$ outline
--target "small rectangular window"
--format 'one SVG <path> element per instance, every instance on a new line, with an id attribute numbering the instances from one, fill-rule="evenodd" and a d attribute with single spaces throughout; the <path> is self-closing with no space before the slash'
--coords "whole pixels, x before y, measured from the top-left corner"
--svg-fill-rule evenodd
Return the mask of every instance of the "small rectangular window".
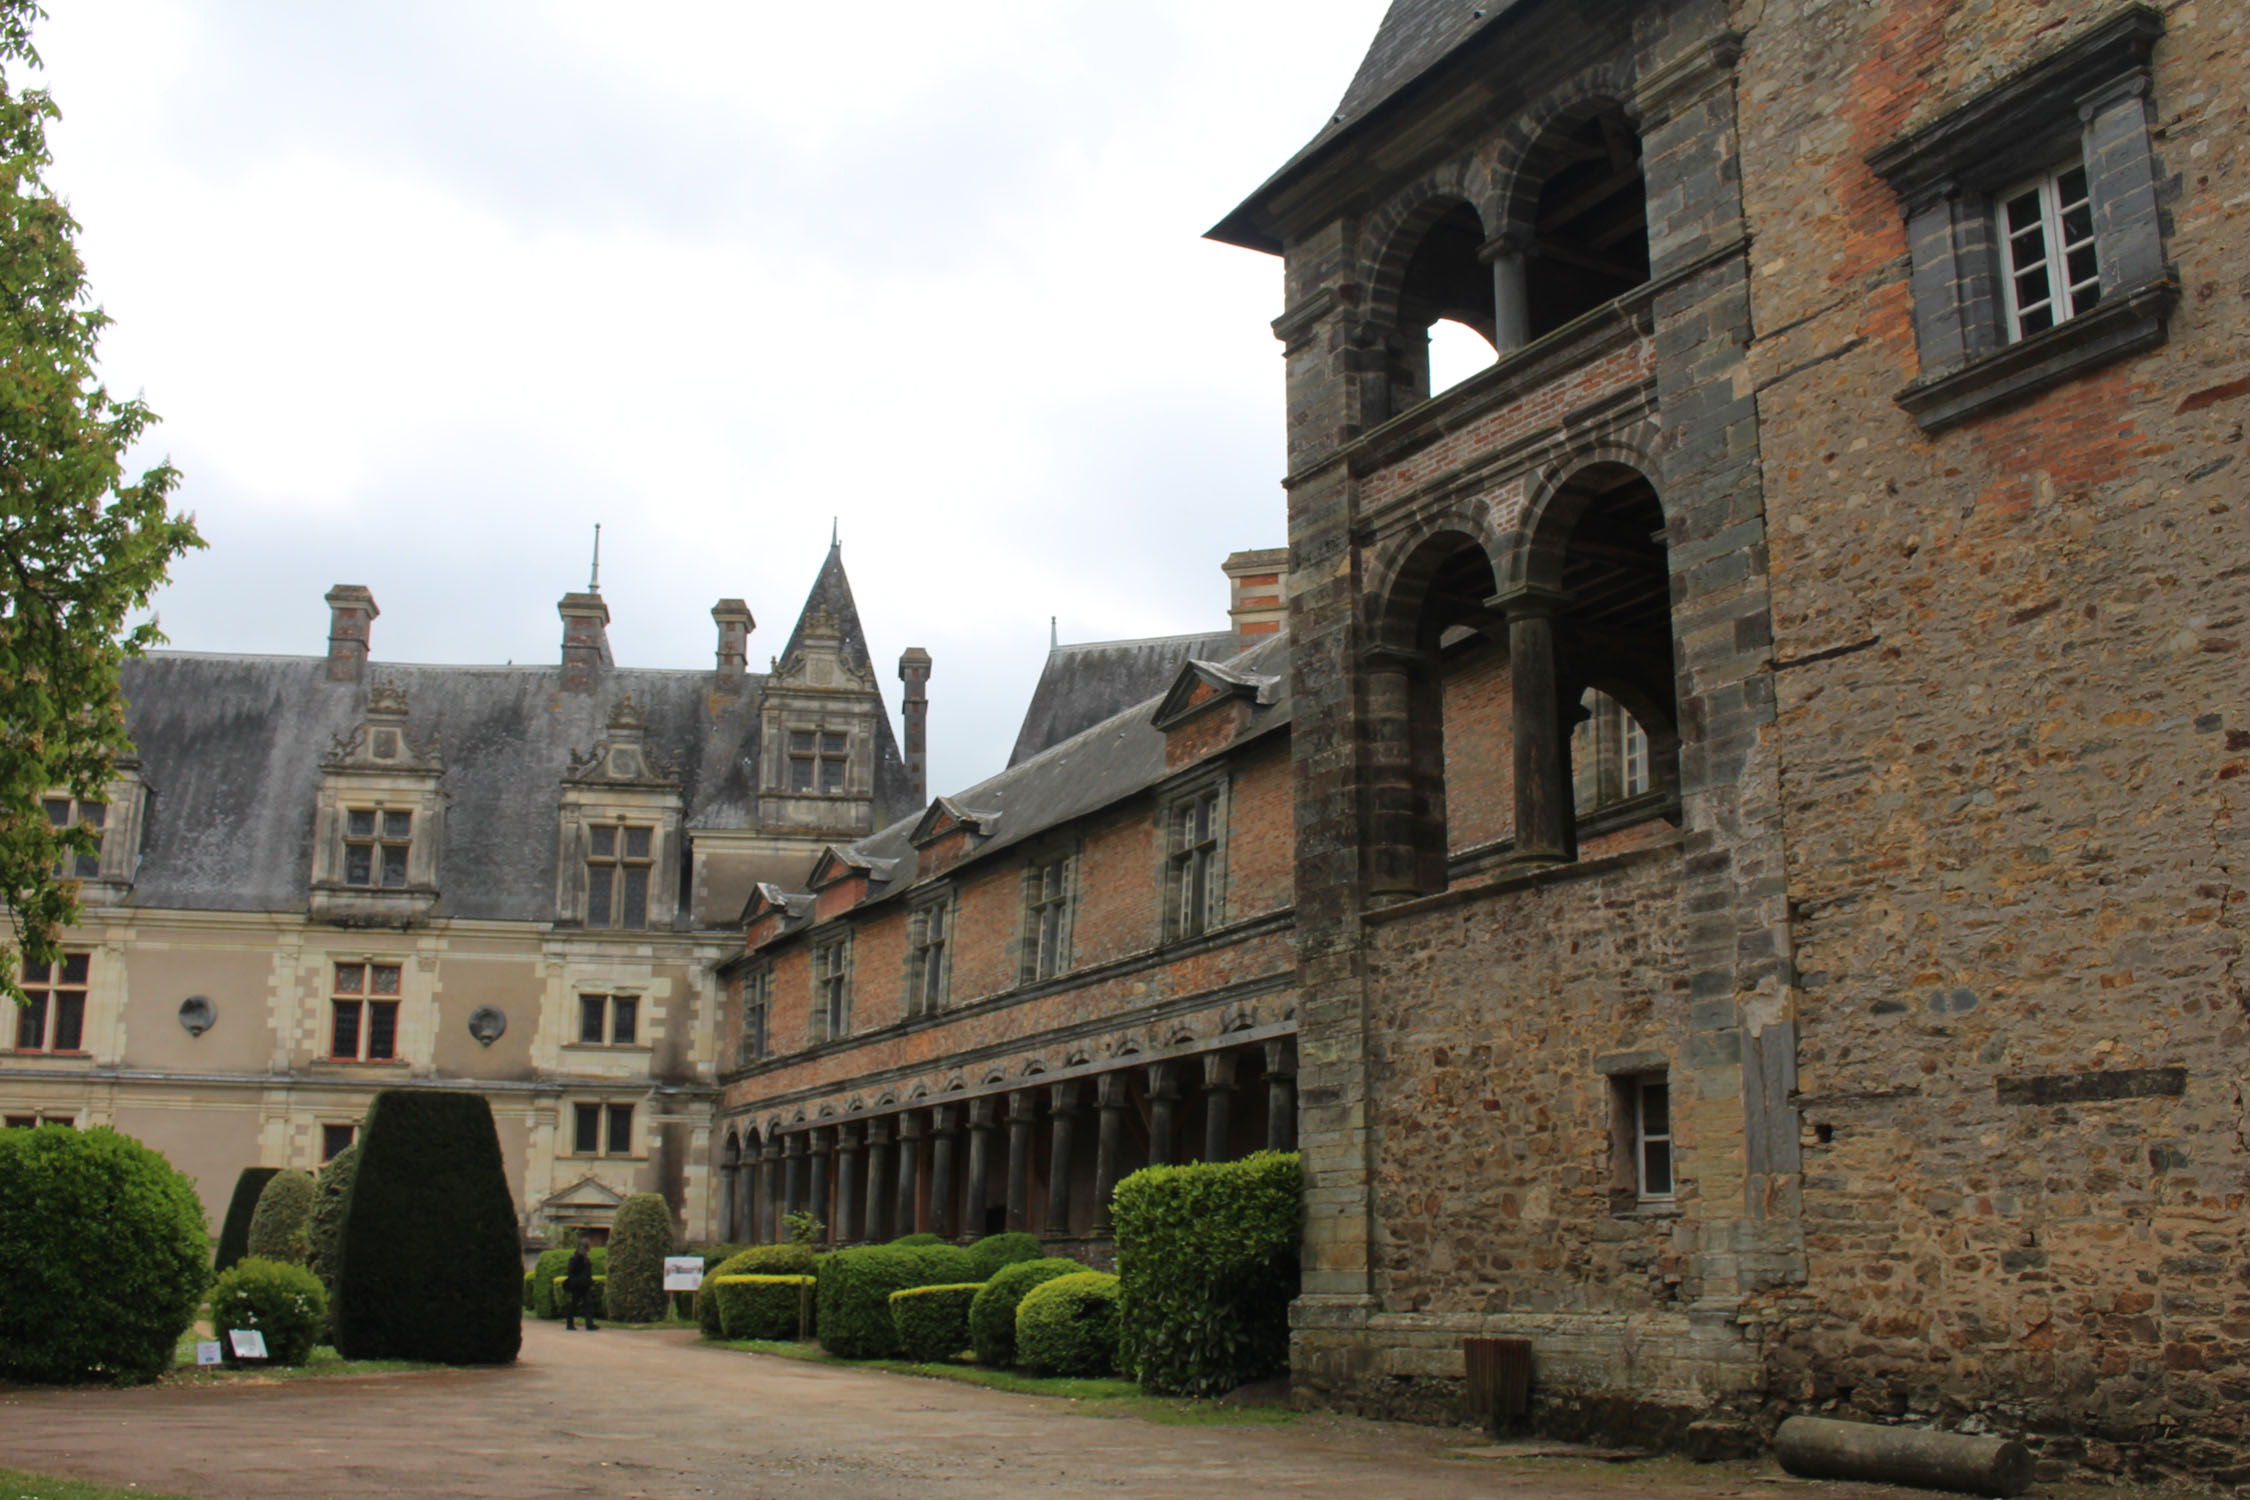
<path id="1" fill-rule="evenodd" d="M 611 1031 L 610 1040 L 613 1045 L 633 1045 L 637 1043 L 637 996 L 619 995 L 611 997 Z"/>
<path id="2" fill-rule="evenodd" d="M 1674 1195 L 1668 1080 L 1660 1075 L 1628 1080 L 1632 1091 L 1636 1149 L 1637 1197 L 1643 1202 L 1669 1202 Z"/>
<path id="3" fill-rule="evenodd" d="M 345 962 L 333 966 L 330 1058 L 345 1061 L 391 1061 L 396 1059 L 398 1000 L 401 991 L 402 965 L 387 963 Z"/>
<path id="4" fill-rule="evenodd" d="M 352 1145 L 356 1136 L 356 1124 L 343 1124 L 329 1123 L 322 1126 L 322 1152 L 321 1159 L 324 1165 Z"/>
<path id="5" fill-rule="evenodd" d="M 599 1154 L 602 1117 L 601 1105 L 586 1103 L 574 1105 L 574 1154 L 589 1156 Z"/>
<path id="6" fill-rule="evenodd" d="M 738 1040 L 738 1065 L 745 1065 L 763 1058 L 767 1051 L 768 1019 L 770 996 L 770 972 L 762 969 L 740 980 L 740 1030 Z"/>
<path id="7" fill-rule="evenodd" d="M 2075 165 L 2042 175 L 1999 195 L 2001 230 L 2006 242 L 2004 288 L 2010 341 L 2023 339 L 2091 309 L 2100 299 L 2100 281 L 2086 170 Z"/>
<path id="8" fill-rule="evenodd" d="M 67 852 L 54 865 L 53 874 L 84 880 L 98 878 L 100 871 L 100 850 L 106 818 L 106 805 L 101 802 L 77 799 L 65 793 L 55 793 L 43 799 L 44 811 L 53 829 L 62 830 L 77 826 L 86 830 L 94 839 L 94 852 Z"/>
<path id="9" fill-rule="evenodd" d="M 946 960 L 950 906 L 950 899 L 933 902 L 913 914 L 909 930 L 908 984 L 907 1008 L 909 1014 L 933 1014 L 943 1007 L 948 977 Z"/>
<path id="10" fill-rule="evenodd" d="M 607 997 L 602 995 L 580 995 L 581 1015 L 578 1041 L 582 1044 L 598 1045 L 604 1040 Z"/>
<path id="11" fill-rule="evenodd" d="M 607 1108 L 607 1129 L 606 1154 L 614 1156 L 623 1156 L 632 1154 L 632 1128 L 634 1107 L 630 1104 L 609 1104 Z"/>
<path id="12" fill-rule="evenodd" d="M 1217 868 L 1221 818 L 1218 790 L 1203 791 L 1174 806 L 1168 815 L 1166 902 L 1168 937 L 1176 939 L 1200 935 L 1217 924 L 1220 899 Z"/>
<path id="13" fill-rule="evenodd" d="M 346 809 L 345 818 L 344 880 L 348 887 L 403 889 L 407 884 L 413 819 L 411 811 L 370 808 Z"/>
<path id="14" fill-rule="evenodd" d="M 1034 865 L 1026 873 L 1026 914 L 1022 979 L 1026 982 L 1053 977 L 1063 972 L 1067 964 L 1064 952 L 1068 903 L 1068 860 L 1065 856 Z"/>
<path id="15" fill-rule="evenodd" d="M 637 930 L 648 927 L 655 830 L 647 825 L 593 824 L 589 828 L 586 926 L 590 928 Z"/>

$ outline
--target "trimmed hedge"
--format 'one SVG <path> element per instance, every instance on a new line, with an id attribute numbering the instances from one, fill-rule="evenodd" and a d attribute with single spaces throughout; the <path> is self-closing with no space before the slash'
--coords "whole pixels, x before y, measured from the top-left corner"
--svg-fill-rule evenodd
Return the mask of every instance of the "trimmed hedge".
<path id="1" fill-rule="evenodd" d="M 948 1241 L 931 1232 L 917 1232 L 898 1237 L 888 1243 L 892 1246 L 914 1248 L 947 1245 Z"/>
<path id="2" fill-rule="evenodd" d="M 923 1364 L 956 1360 L 970 1345 L 968 1322 L 971 1303 L 984 1284 L 969 1282 L 906 1288 L 891 1294 L 888 1303 L 903 1358 Z"/>
<path id="3" fill-rule="evenodd" d="M 1295 1154 L 1261 1152 L 1237 1162 L 1146 1168 L 1127 1177 L 1116 1189 L 1113 1206 L 1120 1284 L 1119 1360 L 1124 1373 L 1152 1393 L 1213 1396 L 1288 1369 L 1288 1305 L 1299 1285 L 1298 1254 L 1302 1228 L 1302 1171 Z"/>
<path id="4" fill-rule="evenodd" d="M 482 1096 L 461 1090 L 391 1089 L 376 1093 L 366 1115 L 356 1176 L 345 1204 L 339 1244 L 334 1322 L 338 1351 L 348 1359 L 398 1358 L 458 1364 L 512 1363 L 520 1347 L 521 1243 L 517 1219 L 490 1110 Z"/>
<path id="5" fill-rule="evenodd" d="M 888 1358 L 898 1354 L 897 1332 L 889 1314 L 889 1294 L 906 1288 L 968 1281 L 975 1265 L 967 1250 L 948 1245 L 906 1246 L 894 1244 L 837 1251 L 822 1257 L 818 1272 L 818 1329 L 822 1349 L 845 1358 Z"/>
<path id="6" fill-rule="evenodd" d="M 104 1126 L 84 1131 L 47 1126 L 0 1131 L 0 1312 L 0 1378 L 46 1382 L 152 1379 L 173 1365 L 178 1339 L 190 1327 L 209 1282 L 211 1244 L 194 1184 L 156 1152 Z"/>
<path id="7" fill-rule="evenodd" d="M 298 1170 L 284 1170 L 270 1179 L 262 1192 L 249 1227 L 246 1257 L 303 1264 L 310 1254 L 310 1221 L 315 1189 L 312 1174 Z"/>
<path id="8" fill-rule="evenodd" d="M 1085 1271 L 1090 1268 L 1066 1257 L 1020 1261 L 1002 1267 L 989 1278 L 972 1303 L 969 1315 L 969 1332 L 978 1363 L 999 1368 L 1013 1364 L 1015 1356 L 1016 1319 L 1019 1303 L 1034 1287 L 1057 1278 Z"/>
<path id="9" fill-rule="evenodd" d="M 523 1281 L 522 1304 L 522 1312 L 533 1313 L 535 1309 L 535 1298 L 534 1291 L 536 1283 L 535 1273 L 526 1270 Z"/>
<path id="10" fill-rule="evenodd" d="M 226 1270 L 246 1255 L 250 1224 L 265 1186 L 281 1169 L 269 1167 L 249 1167 L 239 1174 L 218 1240 L 213 1268 L 214 1273 Z"/>
<path id="11" fill-rule="evenodd" d="M 567 1297 L 557 1296 L 554 1289 L 566 1272 L 575 1247 L 575 1241 L 572 1246 L 553 1248 L 541 1253 L 533 1267 L 532 1312 L 541 1319 L 558 1320 L 565 1318 L 568 1309 Z M 607 1247 L 596 1246 L 590 1249 L 592 1268 L 598 1282 L 606 1273 Z"/>
<path id="12" fill-rule="evenodd" d="M 257 1329 L 263 1336 L 267 1354 L 263 1361 L 249 1361 L 255 1365 L 303 1366 L 328 1328 L 327 1296 L 317 1276 L 303 1264 L 249 1256 L 221 1274 L 210 1293 L 211 1320 L 225 1364 L 236 1367 L 246 1363 L 235 1354 L 229 1334 L 233 1330 Z"/>
<path id="13" fill-rule="evenodd" d="M 315 1180 L 308 1232 L 308 1267 L 320 1279 L 332 1315 L 335 1301 L 335 1275 L 344 1211 L 358 1167 L 360 1149 L 356 1141 L 325 1164 Z"/>
<path id="14" fill-rule="evenodd" d="M 716 1340 L 724 1336 L 720 1309 L 711 1289 L 717 1277 L 735 1275 L 814 1275 L 819 1256 L 809 1245 L 773 1244 L 744 1249 L 713 1266 L 707 1265 L 703 1286 L 694 1297 L 693 1315 L 704 1338 Z"/>
<path id="15" fill-rule="evenodd" d="M 713 1293 L 710 1302 L 717 1311 L 723 1336 L 728 1339 L 797 1340 L 801 1313 L 807 1325 L 803 1334 L 810 1336 L 817 1327 L 817 1312 L 814 1300 L 805 1294 L 815 1286 L 816 1277 L 804 1274 L 730 1274 L 708 1279 L 705 1288 Z"/>
<path id="16" fill-rule="evenodd" d="M 987 1236 L 973 1242 L 967 1248 L 978 1266 L 976 1280 L 985 1281 L 1005 1265 L 1038 1260 L 1044 1255 L 1044 1247 L 1038 1236 L 1022 1231 L 1010 1231 Z"/>
<path id="17" fill-rule="evenodd" d="M 565 1275 L 559 1274 L 550 1279 L 549 1285 L 552 1304 L 556 1310 L 551 1316 L 557 1320 L 574 1321 L 570 1296 L 564 1288 Z M 605 1308 L 607 1276 L 597 1271 L 592 1278 L 592 1304 L 598 1308 Z M 588 1322 L 593 1321 L 593 1313 L 588 1313 Z"/>
<path id="18" fill-rule="evenodd" d="M 609 1248 L 607 1316 L 620 1322 L 649 1323 L 664 1320 L 670 1311 L 670 1300 L 662 1285 L 665 1258 L 674 1252 L 671 1211 L 663 1196 L 652 1193 L 638 1193 L 625 1198 L 612 1221 Z"/>
<path id="19" fill-rule="evenodd" d="M 1084 1271 L 1039 1283 L 1024 1296 L 1017 1310 L 1016 1351 L 1018 1364 L 1035 1372 L 1069 1376 L 1104 1376 L 1118 1367 L 1119 1277 L 1102 1272 Z"/>

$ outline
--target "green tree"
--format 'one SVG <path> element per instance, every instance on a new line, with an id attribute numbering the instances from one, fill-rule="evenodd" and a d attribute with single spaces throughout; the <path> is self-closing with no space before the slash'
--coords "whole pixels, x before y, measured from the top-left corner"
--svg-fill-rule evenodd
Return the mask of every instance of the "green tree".
<path id="1" fill-rule="evenodd" d="M 43 14 L 33 0 L 0 0 L 0 894 L 25 959 L 54 962 L 59 932 L 80 918 L 75 884 L 58 874 L 71 853 L 94 853 L 94 837 L 84 829 L 55 830 L 44 813 L 43 796 L 56 788 L 99 801 L 118 755 L 129 751 L 119 687 L 120 664 L 162 640 L 153 620 L 127 626 L 128 614 L 146 607 L 173 558 L 202 543 L 190 517 L 167 509 L 179 473 L 166 461 L 127 483 L 122 457 L 156 419 L 140 400 L 114 401 L 95 376 L 95 347 L 108 319 L 89 299 L 73 216 L 45 184 L 47 123 L 60 116 L 46 91 L 22 87 L 22 72 L 40 66 L 30 29 Z M 16 955 L 0 947 L 0 992 L 22 1003 Z"/>

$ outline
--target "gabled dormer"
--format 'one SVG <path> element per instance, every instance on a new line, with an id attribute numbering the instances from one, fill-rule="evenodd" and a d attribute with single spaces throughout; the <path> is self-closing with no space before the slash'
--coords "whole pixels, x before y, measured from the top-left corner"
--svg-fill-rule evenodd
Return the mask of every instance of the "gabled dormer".
<path id="1" fill-rule="evenodd" d="M 757 882 L 743 911 L 746 950 L 757 948 L 782 933 L 795 919 L 811 915 L 815 897 L 809 893 L 791 892 L 771 882 Z"/>
<path id="2" fill-rule="evenodd" d="M 384 680 L 370 689 L 361 722 L 335 737 L 321 763 L 322 777 L 315 808 L 315 833 L 309 908 L 314 919 L 352 926 L 410 926 L 430 916 L 437 902 L 443 798 L 440 786 L 443 764 L 437 735 L 414 735 L 406 693 L 394 682 Z"/>
<path id="3" fill-rule="evenodd" d="M 1178 768 L 1233 743 L 1251 728 L 1261 710 L 1272 706 L 1278 699 L 1281 679 L 1276 675 L 1248 671 L 1222 663 L 1191 660 L 1184 663 L 1152 717 L 1153 725 L 1166 735 L 1166 767 Z"/>
<path id="4" fill-rule="evenodd" d="M 887 762 L 896 768 L 897 755 L 838 547 L 833 546 L 782 656 L 774 659 L 760 702 L 760 761 L 757 823 L 763 832 L 775 835 L 849 839 L 864 836 L 876 827 L 878 769 Z"/>
<path id="5" fill-rule="evenodd" d="M 829 845 L 818 858 L 808 879 L 808 886 L 815 896 L 814 915 L 816 920 L 822 920 L 850 909 L 866 899 L 873 890 L 888 883 L 899 860 L 870 858 L 847 846 Z"/>
<path id="6" fill-rule="evenodd" d="M 931 802 L 908 837 L 910 845 L 917 850 L 917 878 L 927 878 L 954 866 L 978 848 L 996 832 L 1001 813 L 969 809 L 953 799 L 941 796 Z"/>
<path id="7" fill-rule="evenodd" d="M 613 705 L 603 738 L 589 750 L 573 752 L 561 786 L 556 918 L 559 922 L 593 931 L 669 930 L 678 924 L 683 805 L 678 769 L 647 740 L 646 711 L 627 694 Z"/>

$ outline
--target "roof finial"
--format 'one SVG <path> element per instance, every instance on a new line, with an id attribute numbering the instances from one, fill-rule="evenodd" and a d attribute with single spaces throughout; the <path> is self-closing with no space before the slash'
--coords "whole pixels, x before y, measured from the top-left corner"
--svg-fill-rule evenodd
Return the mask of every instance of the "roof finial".
<path id="1" fill-rule="evenodd" d="M 599 593 L 599 547 L 601 524 L 595 522 L 594 531 L 592 565 L 588 592 L 595 594 Z"/>
<path id="2" fill-rule="evenodd" d="M 840 517 L 832 516 L 832 537 L 831 541 L 832 549 L 840 546 Z"/>
<path id="3" fill-rule="evenodd" d="M 1050 616 L 1050 651 L 1059 649 L 1059 616 Z"/>

